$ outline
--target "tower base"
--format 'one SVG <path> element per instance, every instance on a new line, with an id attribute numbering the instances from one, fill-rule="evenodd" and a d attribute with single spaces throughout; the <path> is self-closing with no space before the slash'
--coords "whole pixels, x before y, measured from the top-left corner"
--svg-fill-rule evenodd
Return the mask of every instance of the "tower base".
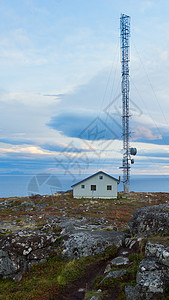
<path id="1" fill-rule="evenodd" d="M 123 190 L 124 188 L 124 193 L 129 193 L 130 191 L 130 186 L 129 185 L 125 185 L 124 183 Z"/>

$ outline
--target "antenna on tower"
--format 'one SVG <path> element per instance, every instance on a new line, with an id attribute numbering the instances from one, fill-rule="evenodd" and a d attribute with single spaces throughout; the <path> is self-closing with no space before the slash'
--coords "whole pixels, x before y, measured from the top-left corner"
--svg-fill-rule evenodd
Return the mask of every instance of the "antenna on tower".
<path id="1" fill-rule="evenodd" d="M 128 193 L 130 189 L 130 165 L 134 163 L 134 159 L 133 158 L 132 160 L 130 155 L 136 155 L 138 149 L 134 148 L 130 148 L 129 143 L 129 138 L 130 134 L 129 127 L 129 120 L 130 116 L 129 111 L 129 60 L 129 49 L 130 27 L 130 17 L 124 14 L 122 14 L 120 19 L 121 43 L 121 56 L 122 72 L 121 70 L 122 78 L 122 127 L 123 133 L 122 131 L 123 141 L 123 158 L 122 162 L 123 176 L 123 188 L 125 193 Z"/>

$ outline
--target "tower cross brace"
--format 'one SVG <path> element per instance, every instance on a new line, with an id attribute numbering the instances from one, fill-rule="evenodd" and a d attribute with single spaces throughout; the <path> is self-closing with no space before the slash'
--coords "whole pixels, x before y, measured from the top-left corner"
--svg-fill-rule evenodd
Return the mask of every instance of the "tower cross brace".
<path id="1" fill-rule="evenodd" d="M 130 166 L 129 159 L 130 155 L 129 150 L 130 152 L 129 145 L 129 117 L 130 119 L 129 110 L 129 48 L 130 26 L 130 17 L 124 14 L 122 14 L 120 20 L 120 29 L 121 35 L 120 33 L 121 41 L 121 64 L 122 68 L 121 72 L 122 76 L 122 125 L 123 147 L 123 158 L 122 163 L 123 175 L 123 179 L 124 191 L 129 192 L 130 178 Z"/>

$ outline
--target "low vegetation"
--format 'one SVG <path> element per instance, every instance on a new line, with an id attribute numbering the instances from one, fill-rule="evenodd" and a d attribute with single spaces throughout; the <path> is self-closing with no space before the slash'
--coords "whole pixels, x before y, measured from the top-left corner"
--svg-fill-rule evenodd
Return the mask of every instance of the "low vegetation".
<path id="1" fill-rule="evenodd" d="M 67 261 L 62 259 L 55 256 L 49 258 L 47 262 L 38 265 L 32 266 L 29 272 L 25 274 L 20 282 L 15 282 L 9 279 L 4 279 L 0 278 L 0 299 L 10 299 L 14 300 L 23 299 L 35 299 L 39 300 L 54 299 L 61 299 L 61 295 L 65 293 L 71 285 L 82 278 L 86 278 L 89 268 L 94 270 L 97 265 L 105 264 L 106 261 L 111 258 L 115 255 L 117 251 L 116 247 L 109 247 L 104 254 L 91 257 L 82 258 L 70 260 Z"/>
<path id="2" fill-rule="evenodd" d="M 9 279 L 4 279 L 0 278 L 0 299 L 5 300 L 10 299 L 14 300 L 25 299 L 45 300 L 50 299 L 70 299 L 63 296 L 78 289 L 81 282 L 86 282 L 85 300 L 89 299 L 94 295 L 98 295 L 100 300 L 117 299 L 121 300 L 125 299 L 125 295 L 124 291 L 125 285 L 135 285 L 136 274 L 139 263 L 144 258 L 144 248 L 146 240 L 140 242 L 140 247 L 137 253 L 133 253 L 129 256 L 130 264 L 124 268 L 128 271 L 122 278 L 113 279 L 111 278 L 102 281 L 104 276 L 103 272 L 107 263 L 116 255 L 117 251 L 116 247 L 111 247 L 106 250 L 104 254 L 91 257 L 82 258 L 75 260 L 65 260 L 56 256 L 49 257 L 47 262 L 32 266 L 28 273 L 25 273 L 20 282 L 15 282 Z M 10 204 L 3 207 L 0 205 L 0 218 L 6 229 L 0 231 L 0 236 L 10 235 L 16 227 L 17 230 L 29 227 L 35 230 L 41 229 L 45 225 L 48 218 L 56 216 L 63 216 L 80 218 L 87 217 L 91 218 L 93 222 L 97 222 L 97 218 L 102 218 L 107 221 L 107 230 L 121 230 L 129 233 L 128 222 L 137 208 L 168 202 L 169 200 L 169 194 L 165 193 L 130 193 L 127 197 L 123 193 L 119 193 L 118 199 L 111 200 L 85 199 L 76 200 L 72 198 L 72 193 L 70 192 L 60 196 L 44 196 L 36 195 L 31 197 L 0 199 L 0 204 L 5 201 Z M 169 236 L 162 235 L 157 237 L 150 237 L 149 240 L 161 242 L 166 245 L 169 245 Z M 59 234 L 62 228 L 58 227 L 53 229 Z M 166 297 L 169 297 L 169 286 L 166 287 Z M 119 266 L 111 270 L 120 270 Z"/>
<path id="3" fill-rule="evenodd" d="M 29 197 L 19 198 L 14 197 L 12 198 L 1 198 L 0 203 L 4 201 L 9 202 L 9 205 L 2 209 L 0 205 L 0 220 L 6 222 L 6 228 L 9 225 L 8 231 L 10 231 L 10 225 L 13 221 L 17 228 L 32 227 L 32 229 L 41 227 L 46 223 L 46 219 L 52 216 L 63 216 L 80 218 L 83 217 L 89 217 L 93 219 L 104 218 L 107 220 L 109 225 L 116 226 L 120 230 L 128 230 L 128 222 L 136 209 L 141 207 L 164 203 L 169 200 L 169 194 L 165 193 L 131 193 L 127 196 L 120 192 L 117 199 L 108 200 L 104 199 L 73 199 L 72 192 L 68 192 L 61 196 L 46 196 L 34 195 Z M 29 201 L 31 205 L 28 205 Z"/>

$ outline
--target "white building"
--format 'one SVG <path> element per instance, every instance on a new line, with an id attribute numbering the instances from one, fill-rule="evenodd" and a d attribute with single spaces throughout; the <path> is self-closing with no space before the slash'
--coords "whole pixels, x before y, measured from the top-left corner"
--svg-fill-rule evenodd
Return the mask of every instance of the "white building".
<path id="1" fill-rule="evenodd" d="M 117 186 L 119 182 L 120 181 L 109 175 L 102 171 L 100 171 L 96 173 L 77 183 L 73 185 L 72 184 L 73 190 L 73 197 L 76 198 L 107 198 L 105 199 L 117 198 Z"/>

